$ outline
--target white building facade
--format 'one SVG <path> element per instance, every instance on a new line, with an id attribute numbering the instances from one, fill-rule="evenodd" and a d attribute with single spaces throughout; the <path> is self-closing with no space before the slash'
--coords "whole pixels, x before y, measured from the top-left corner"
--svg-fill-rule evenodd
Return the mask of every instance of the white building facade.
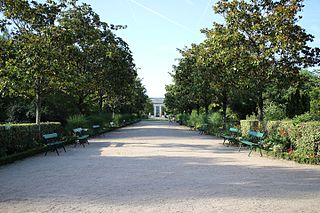
<path id="1" fill-rule="evenodd" d="M 161 116 L 165 115 L 165 113 L 163 109 L 164 109 L 164 98 L 151 98 L 151 99 L 153 106 L 154 110 L 153 115 L 155 117 L 163 117 Z"/>

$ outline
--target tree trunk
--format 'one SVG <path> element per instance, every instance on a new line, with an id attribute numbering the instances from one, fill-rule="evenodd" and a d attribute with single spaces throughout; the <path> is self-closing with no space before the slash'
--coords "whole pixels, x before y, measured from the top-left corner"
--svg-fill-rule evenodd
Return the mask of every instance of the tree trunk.
<path id="1" fill-rule="evenodd" d="M 225 90 L 224 89 L 223 94 L 222 106 L 223 108 L 223 129 L 226 130 L 227 124 L 227 117 L 226 113 L 227 109 L 227 91 Z"/>
<path id="2" fill-rule="evenodd" d="M 41 119 L 41 98 L 38 92 L 36 94 L 36 124 L 38 127 L 38 139 L 41 139 L 41 123 L 40 125 Z"/>
<path id="3" fill-rule="evenodd" d="M 36 96 L 36 124 L 40 126 L 41 116 L 41 99 L 39 93 L 37 93 Z M 39 128 L 40 130 L 40 127 Z"/>
<path id="4" fill-rule="evenodd" d="M 82 106 L 83 104 L 83 100 L 85 100 L 81 97 L 83 96 L 79 96 L 78 102 L 77 106 L 81 114 L 83 114 L 83 110 L 84 111 Z"/>
<path id="5" fill-rule="evenodd" d="M 258 102 L 259 116 L 260 114 L 259 119 L 261 123 L 264 119 L 264 111 L 263 109 L 264 105 L 263 101 L 262 92 L 259 92 Z"/>
<path id="6" fill-rule="evenodd" d="M 103 96 L 100 92 L 99 97 L 99 111 L 101 114 L 103 107 Z"/>
<path id="7" fill-rule="evenodd" d="M 112 119 L 116 118 L 115 117 L 115 106 L 112 106 Z"/>
<path id="8" fill-rule="evenodd" d="M 209 106 L 210 105 L 206 104 L 205 109 L 205 114 L 208 115 L 209 111 Z"/>

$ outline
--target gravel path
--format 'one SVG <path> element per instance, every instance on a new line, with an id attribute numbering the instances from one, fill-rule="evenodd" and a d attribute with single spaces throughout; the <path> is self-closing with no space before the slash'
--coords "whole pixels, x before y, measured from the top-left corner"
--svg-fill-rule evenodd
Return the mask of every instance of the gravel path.
<path id="1" fill-rule="evenodd" d="M 201 135 L 184 127 L 164 122 L 140 122 L 140 123 L 112 132 L 90 140 L 90 144 L 86 148 L 69 146 L 59 157 L 52 151 L 45 158 L 43 154 L 9 165 L 0 167 L 0 212 L 156 212 L 320 212 L 320 166 L 301 165 L 291 162 L 260 157 L 258 153 L 253 152 L 251 157 L 246 157 L 249 151 L 245 150 L 239 153 L 235 147 L 226 147 L 222 145 L 222 140 L 211 136 Z"/>

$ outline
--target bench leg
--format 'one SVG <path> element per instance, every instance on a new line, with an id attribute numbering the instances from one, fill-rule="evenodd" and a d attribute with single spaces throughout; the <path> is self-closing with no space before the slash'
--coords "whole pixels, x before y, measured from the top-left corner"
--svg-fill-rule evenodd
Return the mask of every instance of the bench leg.
<path id="1" fill-rule="evenodd" d="M 225 143 L 226 139 L 224 137 L 223 145 L 225 145 Z"/>
<path id="2" fill-rule="evenodd" d="M 248 155 L 248 157 L 250 157 L 252 150 L 253 152 L 253 148 L 254 147 L 250 146 L 250 151 Z"/>
<path id="3" fill-rule="evenodd" d="M 242 145 L 241 141 L 239 144 L 239 148 L 238 152 L 240 152 Z"/>
<path id="4" fill-rule="evenodd" d="M 261 158 L 262 156 L 262 152 L 261 147 L 259 147 L 260 155 Z"/>
<path id="5" fill-rule="evenodd" d="M 59 153 L 57 148 L 55 148 L 55 150 L 58 156 L 59 156 Z"/>
<path id="6" fill-rule="evenodd" d="M 66 150 L 63 144 L 62 147 L 64 150 L 65 153 L 66 151 Z"/>

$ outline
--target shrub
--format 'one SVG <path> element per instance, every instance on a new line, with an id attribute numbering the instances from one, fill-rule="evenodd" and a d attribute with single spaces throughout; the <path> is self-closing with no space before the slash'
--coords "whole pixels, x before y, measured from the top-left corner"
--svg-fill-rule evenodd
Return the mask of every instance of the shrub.
<path id="1" fill-rule="evenodd" d="M 222 115 L 218 112 L 215 112 L 211 114 L 208 117 L 209 132 L 212 134 L 217 134 L 220 130 L 220 129 L 223 125 L 223 119 Z"/>
<path id="2" fill-rule="evenodd" d="M 298 115 L 293 118 L 293 122 L 296 124 L 303 123 L 301 122 L 315 121 L 320 120 L 319 116 L 316 115 L 308 112 L 300 115 Z"/>
<path id="3" fill-rule="evenodd" d="M 12 124 L 0 125 L 0 157 L 11 155 L 15 153 L 19 153 L 30 149 L 42 146 L 41 139 L 41 135 L 45 133 L 51 133 L 56 132 L 61 134 L 62 130 L 61 124 L 57 122 L 53 123 L 41 123 L 41 133 L 39 133 L 38 125 L 34 124 Z"/>
<path id="4" fill-rule="evenodd" d="M 177 114 L 176 117 L 177 122 L 181 125 L 183 125 L 187 124 L 187 123 L 189 119 L 190 115 L 184 113 L 182 114 Z"/>
<path id="5" fill-rule="evenodd" d="M 188 121 L 188 125 L 193 127 L 197 128 L 197 129 L 202 127 L 206 122 L 206 115 L 204 114 L 199 114 L 194 110 L 193 110 L 190 116 Z"/>
<path id="6" fill-rule="evenodd" d="M 291 132 L 290 136 L 296 148 L 295 152 L 295 156 L 301 156 L 311 158 L 320 157 L 320 149 L 319 151 L 320 145 L 320 122 L 309 122 L 307 123 L 302 123 L 294 127 Z"/>
<path id="7" fill-rule="evenodd" d="M 320 122 L 318 121 L 301 123 L 297 124 L 293 121 L 271 121 L 264 125 L 265 129 L 264 131 L 268 134 L 265 140 L 266 147 L 268 150 L 272 150 L 275 156 L 283 157 L 291 159 L 301 163 L 307 163 L 320 164 Z M 243 133 L 246 133 L 249 129 L 254 130 L 259 130 L 262 126 L 259 121 L 253 121 L 241 120 L 241 128 Z"/>
<path id="8" fill-rule="evenodd" d="M 82 128 L 88 128 L 89 126 L 89 124 L 87 118 L 83 115 L 74 115 L 67 118 L 66 130 L 68 131 L 72 131 L 72 129 L 81 127 Z"/>
<path id="9" fill-rule="evenodd" d="M 227 118 L 227 126 L 231 127 L 235 127 L 233 126 L 239 125 L 239 119 L 238 115 L 234 112 L 233 112 L 231 108 L 228 107 L 226 112 Z"/>
<path id="10" fill-rule="evenodd" d="M 104 127 L 108 127 L 110 122 L 112 121 L 112 114 L 110 113 L 99 113 L 97 114 L 93 114 L 89 116 L 86 117 L 87 120 L 89 124 L 89 126 L 96 125 L 100 125 Z"/>
<path id="11" fill-rule="evenodd" d="M 265 117 L 268 120 L 281 120 L 285 118 L 286 116 L 286 114 L 285 107 L 281 105 L 278 105 L 272 102 L 271 102 L 264 107 Z"/>
<path id="12" fill-rule="evenodd" d="M 135 122 L 138 118 L 139 117 L 135 114 L 115 114 L 113 119 L 111 120 L 113 121 L 115 126 L 118 127 L 125 126 L 123 125 L 129 124 Z"/>

